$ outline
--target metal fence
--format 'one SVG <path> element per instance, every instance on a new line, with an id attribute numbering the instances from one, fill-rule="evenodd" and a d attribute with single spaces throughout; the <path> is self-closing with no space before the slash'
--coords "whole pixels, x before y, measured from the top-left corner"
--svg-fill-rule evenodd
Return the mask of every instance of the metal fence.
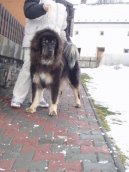
<path id="1" fill-rule="evenodd" d="M 10 40 L 11 40 L 16 43 L 20 45 L 22 44 L 23 34 L 24 27 L 21 25 L 19 23 L 4 7 L 0 4 L 0 34 L 6 37 Z"/>
<path id="2" fill-rule="evenodd" d="M 84 57 L 79 59 L 79 64 L 81 68 L 95 68 L 99 66 L 99 61 L 94 57 L 95 58 L 91 57 Z"/>

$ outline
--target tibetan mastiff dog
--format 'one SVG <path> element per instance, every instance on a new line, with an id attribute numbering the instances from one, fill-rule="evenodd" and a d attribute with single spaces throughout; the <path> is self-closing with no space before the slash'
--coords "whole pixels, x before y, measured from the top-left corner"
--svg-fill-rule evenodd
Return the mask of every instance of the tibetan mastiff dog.
<path id="1" fill-rule="evenodd" d="M 42 90 L 43 89 L 48 88 L 50 89 L 51 97 L 51 101 L 49 109 L 49 114 L 50 116 L 57 115 L 57 106 L 59 97 L 61 90 L 61 85 L 62 81 L 66 78 L 68 78 L 68 79 L 75 95 L 76 107 L 80 107 L 81 102 L 80 104 L 79 83 L 79 78 L 80 72 L 79 65 L 77 59 L 79 55 L 77 48 L 72 44 L 67 42 L 63 41 L 58 34 L 54 31 L 49 29 L 45 29 L 45 30 L 38 31 L 32 40 L 31 45 L 31 61 L 30 70 L 32 82 L 32 103 L 30 107 L 26 109 L 27 112 L 32 113 L 36 112 L 36 109 L 39 103 Z"/>

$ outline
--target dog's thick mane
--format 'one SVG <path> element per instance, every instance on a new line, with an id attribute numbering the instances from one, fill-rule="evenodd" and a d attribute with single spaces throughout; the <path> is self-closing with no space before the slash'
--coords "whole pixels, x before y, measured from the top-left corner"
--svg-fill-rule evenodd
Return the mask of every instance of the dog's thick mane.
<path id="1" fill-rule="evenodd" d="M 45 30 L 38 31 L 33 38 L 31 42 L 31 64 L 35 64 L 40 65 L 41 63 L 41 51 L 42 47 L 41 42 L 42 38 L 48 36 L 48 37 L 52 37 L 56 39 L 57 43 L 55 51 L 55 62 L 56 60 L 55 64 L 57 65 L 60 64 L 61 59 L 62 60 L 63 44 L 63 43 L 58 33 L 50 29 L 43 29 Z"/>

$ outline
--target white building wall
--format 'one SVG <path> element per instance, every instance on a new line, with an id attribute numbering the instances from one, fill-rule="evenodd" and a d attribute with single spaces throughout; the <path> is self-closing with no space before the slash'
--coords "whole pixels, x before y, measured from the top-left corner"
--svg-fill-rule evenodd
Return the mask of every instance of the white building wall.
<path id="1" fill-rule="evenodd" d="M 129 49 L 129 35 L 128 37 L 129 31 L 129 24 L 98 24 L 92 23 L 94 24 L 74 24 L 74 28 L 72 40 L 77 46 L 79 48 L 81 48 L 81 54 L 79 54 L 83 57 L 96 57 L 97 49 L 97 47 L 101 47 L 105 48 L 105 54 L 125 54 L 124 51 L 124 49 Z M 101 30 L 102 31 L 104 32 L 104 35 L 100 35 Z M 77 33 L 78 31 L 78 35 Z"/>
<path id="2" fill-rule="evenodd" d="M 81 57 L 89 58 L 90 57 L 97 59 L 96 58 L 98 54 L 100 60 L 102 56 L 102 60 L 106 63 L 114 64 L 119 63 L 125 63 L 129 65 L 129 35 L 128 37 L 129 31 L 129 4 L 120 4 L 90 5 L 86 5 L 82 4 L 75 7 L 74 28 L 72 41 L 76 44 L 78 48 L 81 48 L 81 54 L 80 52 Z M 104 48 L 105 49 L 104 53 L 98 52 L 100 53 L 97 53 L 98 47 Z M 103 35 L 99 35 L 102 30 L 104 33 Z M 128 51 L 126 54 L 123 49 L 127 49 Z"/>

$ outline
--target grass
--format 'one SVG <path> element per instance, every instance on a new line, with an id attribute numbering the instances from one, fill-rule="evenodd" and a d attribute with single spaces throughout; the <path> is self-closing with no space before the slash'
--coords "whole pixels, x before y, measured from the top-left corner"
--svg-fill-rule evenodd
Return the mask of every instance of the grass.
<path id="1" fill-rule="evenodd" d="M 106 131 L 110 131 L 110 128 L 105 118 L 105 114 L 104 111 L 106 110 L 102 111 L 104 110 L 99 107 L 96 106 L 98 105 L 94 105 L 98 116 L 101 121 L 101 123 L 103 127 Z"/>
<path id="2" fill-rule="evenodd" d="M 89 75 L 85 74 L 81 74 L 81 75 L 80 79 L 83 84 L 87 84 L 85 83 L 89 82 L 90 79 L 92 79 Z"/>
<path id="3" fill-rule="evenodd" d="M 124 154 L 120 149 L 114 142 L 113 138 L 111 138 L 112 142 L 115 147 L 115 152 L 119 158 L 122 164 L 125 165 L 126 165 L 126 160 L 128 159 L 129 160 L 127 157 L 127 156 L 124 155 Z"/>
<path id="4" fill-rule="evenodd" d="M 116 149 L 118 150 L 116 150 L 119 158 L 122 164 L 125 165 L 126 163 L 127 158 L 128 159 L 123 153 L 120 149 L 120 147 L 119 149 L 116 145 Z"/>
<path id="5" fill-rule="evenodd" d="M 115 113 L 107 109 L 109 108 L 105 107 L 104 107 L 100 105 L 94 103 L 95 108 L 98 116 L 101 121 L 103 127 L 106 131 L 110 131 L 110 128 L 107 122 L 106 118 L 108 115 L 112 115 L 115 114 Z"/>
<path id="6" fill-rule="evenodd" d="M 116 114 L 114 112 L 110 111 L 109 111 L 107 107 L 104 107 L 100 105 L 98 105 L 94 103 L 95 108 L 98 116 L 101 121 L 101 123 L 106 132 L 110 131 L 110 128 L 106 120 L 106 116 Z M 127 158 L 128 159 L 120 149 L 114 142 L 112 138 L 113 145 L 115 146 L 116 151 L 115 151 L 120 160 L 123 165 L 127 164 L 126 163 Z"/>
<path id="7" fill-rule="evenodd" d="M 100 119 L 102 127 L 104 128 L 106 132 L 110 131 L 110 128 L 107 122 L 106 117 L 109 115 L 113 115 L 114 113 L 114 115 L 116 114 L 108 109 L 108 108 L 101 105 L 95 103 L 95 100 L 91 99 L 95 108 L 97 114 L 99 119 Z M 116 151 L 115 151 L 119 158 L 122 164 L 124 165 L 126 164 L 126 160 L 128 159 L 118 147 L 114 142 L 113 139 L 111 139 L 113 144 L 115 147 Z M 81 76 L 81 80 L 82 84 L 86 87 L 86 85 L 90 80 L 91 79 L 92 79 L 89 75 L 85 74 L 82 74 Z M 86 88 L 87 89 L 88 91 L 88 88 Z"/>
<path id="8" fill-rule="evenodd" d="M 113 112 L 109 111 L 107 107 L 104 107 L 95 103 L 95 102 L 92 98 L 92 101 L 96 110 L 98 116 L 101 121 L 103 127 L 106 131 L 110 131 L 110 128 L 106 120 L 106 116 L 109 115 L 115 114 Z M 92 79 L 89 75 L 85 74 L 82 74 L 81 76 L 81 80 L 82 84 L 86 87 L 86 83 L 87 83 Z M 87 88 L 86 88 L 87 90 L 89 89 Z"/>

